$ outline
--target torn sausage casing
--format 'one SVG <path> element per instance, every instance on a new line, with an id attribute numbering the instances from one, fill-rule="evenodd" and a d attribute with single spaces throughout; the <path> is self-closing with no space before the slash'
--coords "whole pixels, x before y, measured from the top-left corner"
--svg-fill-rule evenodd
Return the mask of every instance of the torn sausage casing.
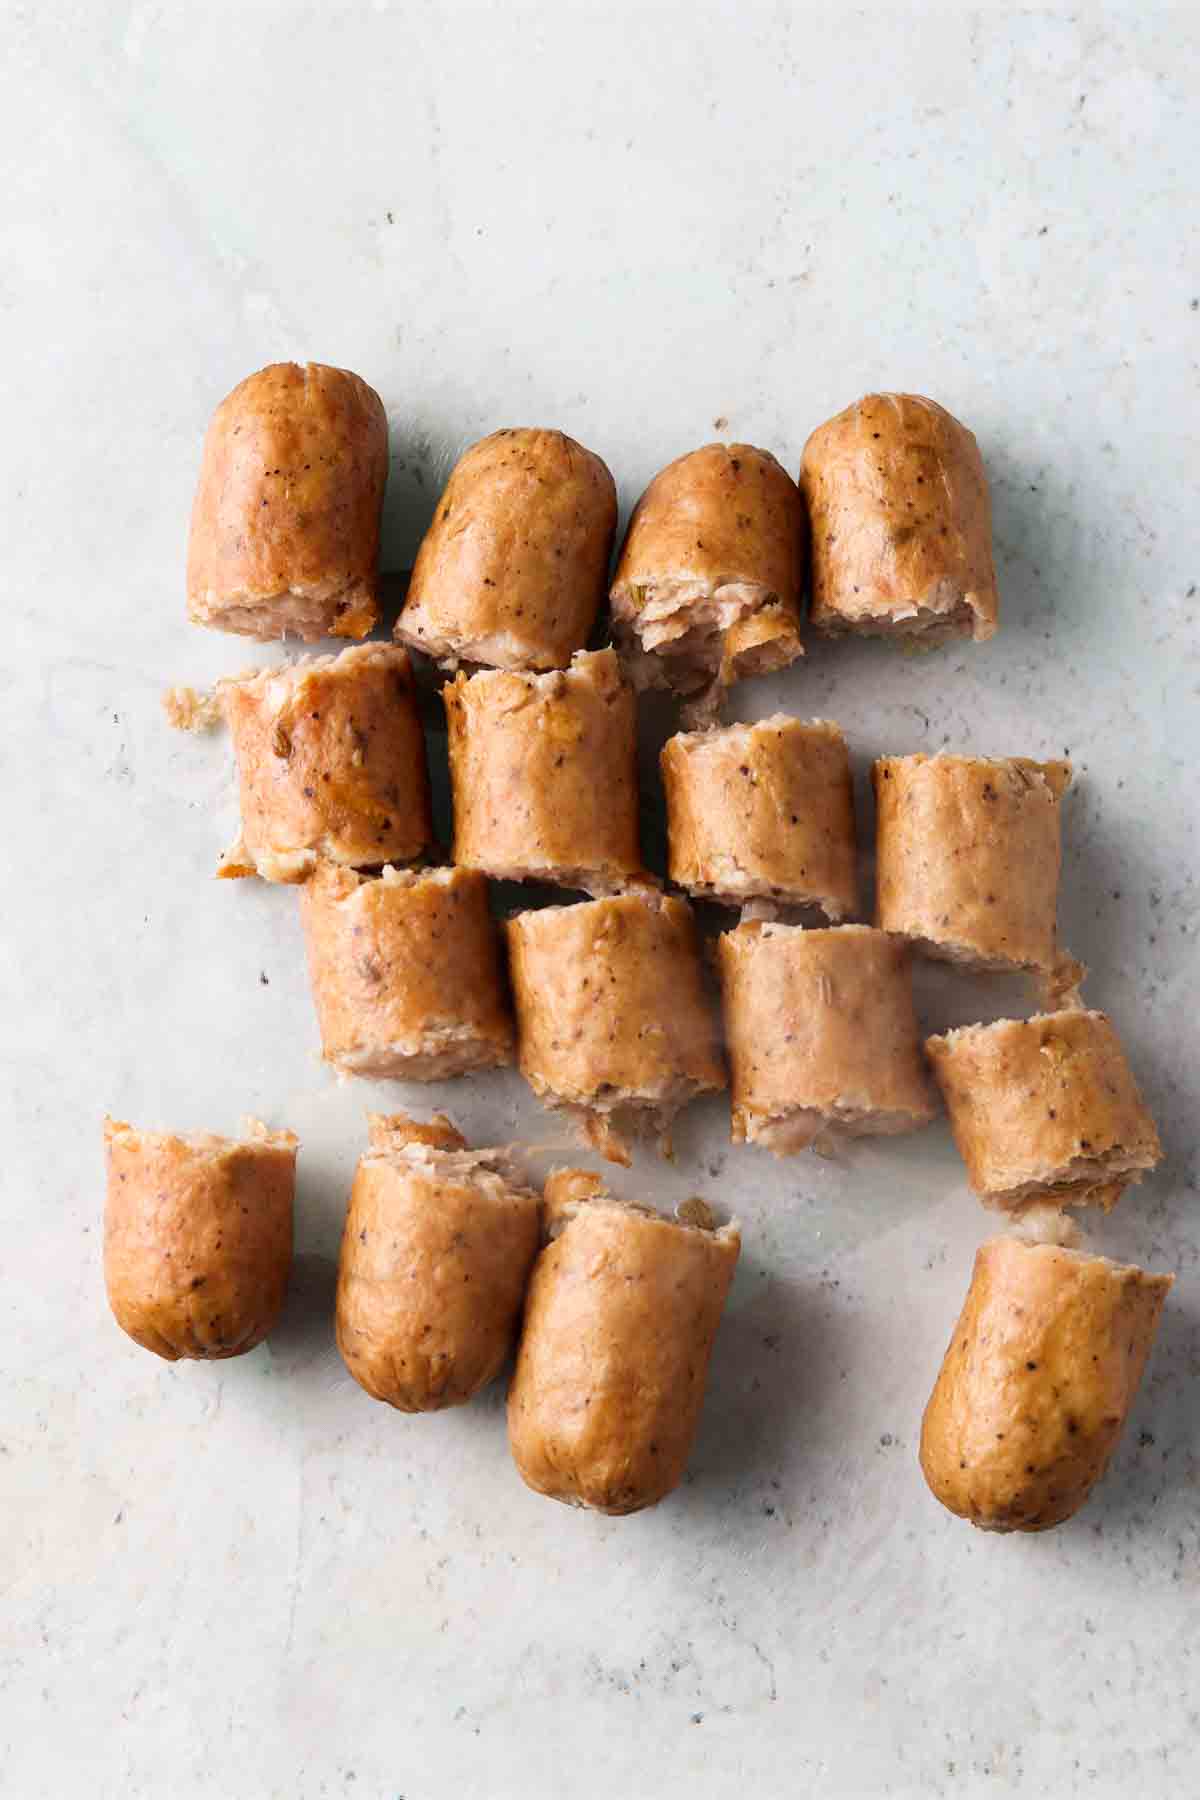
<path id="1" fill-rule="evenodd" d="M 388 422 L 380 397 L 354 373 L 325 365 L 284 363 L 267 366 L 238 385 L 218 407 L 208 429 L 192 512 L 187 571 L 188 613 L 193 622 L 264 640 L 292 634 L 309 641 L 327 636 L 365 638 L 377 621 L 380 518 L 388 470 Z"/>
<path id="2" fill-rule="evenodd" d="M 845 739 L 837 725 L 821 720 L 805 722 L 779 713 L 754 724 L 678 734 L 665 743 L 660 760 L 667 807 L 670 879 L 693 895 L 737 905 L 758 897 L 795 905 L 816 905 L 837 922 L 857 907 L 856 845 L 852 782 Z"/>
<path id="3" fill-rule="evenodd" d="M 408 1413 L 434 1411 L 467 1402 L 500 1371 L 515 1339 L 527 1279 L 539 1242 L 541 1197 L 522 1182 L 508 1153 L 502 1149 L 473 1150 L 442 1115 L 421 1126 L 401 1115 L 370 1118 L 371 1147 L 360 1159 L 354 1179 L 341 1246 L 336 1303 L 336 1342 L 352 1376 L 370 1395 Z"/>
<path id="4" fill-rule="evenodd" d="M 532 1489 L 567 1503 L 621 1516 L 655 1504 L 673 1490 L 683 1477 L 702 1408 L 710 1355 L 740 1250 L 739 1227 L 673 1222 L 648 1210 L 613 1199 L 593 1173 L 559 1169 L 546 1182 L 547 1243 L 534 1265 L 508 1406 L 509 1441 L 519 1473 Z"/>
<path id="5" fill-rule="evenodd" d="M 612 650 L 576 654 L 567 670 L 539 674 L 511 671 L 482 671 L 469 678 L 461 673 L 443 689 L 454 809 L 454 861 L 499 879 L 547 881 L 596 893 L 610 893 L 643 876 L 639 843 L 635 700 Z"/>
<path id="6" fill-rule="evenodd" d="M 513 1030 L 502 969 L 498 929 L 489 911 L 486 878 L 473 871 L 451 867 L 403 871 L 387 866 L 377 879 L 323 862 L 299 894 L 313 1000 L 319 1023 L 324 1058 L 342 1073 L 378 1079 L 435 1080 L 512 1062 Z"/>
<path id="7" fill-rule="evenodd" d="M 785 667 L 801 655 L 799 609 L 805 562 L 805 522 L 799 489 L 772 455 L 749 445 L 715 443 L 681 457 L 658 473 L 638 502 L 628 526 L 610 595 L 614 637 L 637 687 L 666 686 L 683 695 Z"/>
<path id="8" fill-rule="evenodd" d="M 1040 763 L 1024 758 L 993 759 L 941 753 L 877 759 L 872 772 L 877 808 L 876 921 L 881 928 L 906 937 L 928 955 L 982 969 L 1054 970 L 1058 960 L 1056 920 L 1061 854 L 1061 800 L 1072 778 L 1069 762 Z"/>
<path id="9" fill-rule="evenodd" d="M 259 875 L 274 882 L 303 882 L 322 857 L 347 866 L 375 867 L 419 858 L 433 840 L 425 746 L 408 655 L 398 647 L 374 643 L 221 682 L 219 691 L 237 759 L 242 819 L 242 840 L 226 856 L 218 872 L 223 876 Z"/>
<path id="10" fill-rule="evenodd" d="M 974 435 L 939 404 L 916 394 L 869 394 L 812 432 L 803 451 L 800 483 L 808 508 L 812 538 L 811 620 L 818 632 L 919 637 L 926 643 L 953 636 L 992 637 L 998 626 L 998 597 L 993 563 L 990 496 L 982 459 Z"/>
<path id="11" fill-rule="evenodd" d="M 652 893 L 626 895 L 520 913 L 506 923 L 518 1030 L 518 1059 L 522 1072 L 539 1097 L 579 1118 L 594 1146 L 612 1160 L 628 1161 L 621 1135 L 621 1125 L 643 1123 L 663 1133 L 678 1110 L 699 1093 L 725 1087 L 714 1014 L 706 994 L 692 913 L 684 900 Z"/>
<path id="12" fill-rule="evenodd" d="M 418 553 L 404 607 L 395 627 L 395 638 L 453 670 L 460 662 L 503 668 L 551 669 L 564 666 L 587 641 L 603 597 L 617 516 L 616 488 L 609 470 L 600 458 L 560 431 L 524 428 L 498 431 L 469 448 L 455 466 Z"/>
<path id="13" fill-rule="evenodd" d="M 953 1133 L 973 1189 L 987 1205 L 1016 1214 L 1033 1203 L 1081 1204 L 1112 1208 L 1128 1183 L 1136 1182 L 1162 1158 L 1158 1134 L 1110 1020 L 1099 1011 L 1070 1010 L 962 1028 L 927 1039 L 925 1048 L 944 1096 Z"/>
<path id="14" fill-rule="evenodd" d="M 920 1459 L 928 1486 L 941 1504 L 984 1530 L 1039 1531 L 1058 1525 L 1079 1510 L 1107 1466 L 1131 1409 L 1173 1275 L 1156 1275 L 1055 1244 L 1032 1244 L 1006 1235 L 985 1242 L 977 1253 L 972 1281 L 923 1418 Z"/>
<path id="15" fill-rule="evenodd" d="M 253 1349 L 275 1325 L 286 1293 L 292 1253 L 293 1207 L 297 1137 L 248 1120 L 246 1137 L 237 1140 L 208 1133 L 148 1132 L 109 1118 L 103 1124 L 108 1179 L 104 1237 L 104 1267 L 109 1303 L 117 1323 L 134 1341 L 168 1360 L 228 1358 Z"/>
<path id="16" fill-rule="evenodd" d="M 838 1135 L 896 1134 L 923 1126 L 936 1115 L 936 1096 L 922 1060 L 906 946 L 882 932 L 857 924 L 817 930 L 759 921 L 743 923 L 717 941 L 731 1080 L 733 1137 L 785 1155 Z"/>

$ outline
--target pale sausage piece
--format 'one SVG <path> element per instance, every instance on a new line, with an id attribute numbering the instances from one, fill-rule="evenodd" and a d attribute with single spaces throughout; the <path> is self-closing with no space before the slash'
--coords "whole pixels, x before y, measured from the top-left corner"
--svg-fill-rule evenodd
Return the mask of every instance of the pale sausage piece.
<path id="1" fill-rule="evenodd" d="M 377 621 L 380 518 L 388 470 L 388 422 L 380 397 L 354 373 L 326 365 L 284 363 L 267 366 L 238 385 L 219 406 L 208 429 L 192 514 L 187 573 L 188 613 L 193 622 L 264 640 L 292 634 L 309 641 L 328 636 L 365 638 Z"/>
<path id="2" fill-rule="evenodd" d="M 941 1504 L 982 1529 L 1002 1532 L 1047 1530 L 1077 1513 L 1105 1471 L 1130 1412 L 1173 1276 L 1159 1275 L 1053 1244 L 1031 1244 L 1005 1235 L 987 1241 L 977 1252 L 972 1282 L 924 1415 L 919 1458 L 927 1483 Z"/>
<path id="3" fill-rule="evenodd" d="M 498 879 L 544 881 L 599 894 L 617 892 L 634 880 L 645 882 L 639 843 L 635 698 L 612 650 L 577 653 L 566 670 L 537 674 L 513 671 L 482 671 L 469 678 L 462 672 L 443 689 L 454 809 L 454 861 Z"/>
<path id="4" fill-rule="evenodd" d="M 693 896 L 738 905 L 757 898 L 795 906 L 818 905 L 836 923 L 857 907 L 856 845 L 852 784 L 845 738 L 837 725 L 821 720 L 806 722 L 778 713 L 755 724 L 676 734 L 665 743 L 660 760 L 667 807 L 670 879 Z"/>
<path id="5" fill-rule="evenodd" d="M 638 502 L 627 529 L 610 595 L 614 637 L 636 685 L 668 687 L 683 695 L 726 686 L 746 676 L 784 668 L 801 655 L 799 608 L 804 577 L 806 538 L 803 506 L 798 488 L 772 455 L 751 445 L 714 443 L 676 459 L 655 477 Z"/>
<path id="6" fill-rule="evenodd" d="M 299 894 L 313 1000 L 319 1024 L 324 1058 L 342 1074 L 379 1079 L 430 1081 L 509 1063 L 513 1055 L 513 1029 L 502 969 L 498 931 L 489 911 L 486 879 L 475 871 L 453 868 L 398 870 L 388 865 L 376 879 L 324 862 Z"/>
<path id="7" fill-rule="evenodd" d="M 229 1358 L 250 1351 L 272 1330 L 282 1307 L 290 1272 L 297 1137 L 248 1121 L 246 1137 L 233 1139 L 207 1133 L 148 1132 L 108 1117 L 103 1125 L 108 1180 L 104 1238 L 104 1269 L 109 1302 L 117 1323 L 135 1342 L 168 1360 Z"/>
<path id="8" fill-rule="evenodd" d="M 956 636 L 990 639 L 998 627 L 998 597 L 993 562 L 990 497 L 982 459 L 974 435 L 939 404 L 916 394 L 869 394 L 814 430 L 804 447 L 800 478 L 812 530 L 811 622 L 819 632 L 919 637 L 925 644 Z"/>
<path id="9" fill-rule="evenodd" d="M 1101 1012 L 1073 1008 L 1032 1017 L 961 1028 L 927 1040 L 925 1047 L 945 1100 L 952 1129 L 973 1189 L 988 1206 L 1016 1214 L 1032 1204 L 1097 1205 L 1107 1210 L 1163 1156 L 1157 1132 L 1111 1021 Z"/>
<path id="10" fill-rule="evenodd" d="M 466 1403 L 499 1373 L 515 1339 L 527 1279 L 539 1242 L 541 1198 L 521 1180 L 508 1152 L 498 1149 L 472 1151 L 442 1114 L 426 1125 L 396 1115 L 371 1117 L 371 1148 L 361 1157 L 355 1175 L 342 1239 L 336 1302 L 336 1333 L 339 1350 L 353 1378 L 372 1396 L 408 1413 L 435 1411 Z"/>
<path id="11" fill-rule="evenodd" d="M 469 448 L 457 462 L 418 553 L 405 603 L 395 629 L 396 638 L 452 670 L 462 663 L 504 668 L 543 670 L 564 667 L 588 639 L 604 594 L 617 516 L 616 488 L 609 470 L 600 458 L 558 430 L 523 428 L 497 431 Z"/>
<path id="12" fill-rule="evenodd" d="M 936 1097 L 922 1059 L 906 947 L 884 933 L 857 924 L 813 931 L 779 922 L 745 922 L 717 941 L 731 1080 L 733 1140 L 751 1142 L 781 1155 L 832 1142 L 839 1136 L 894 1135 L 923 1126 L 936 1115 Z"/>
<path id="13" fill-rule="evenodd" d="M 256 874 L 274 883 L 306 880 L 321 858 L 363 869 L 420 858 L 433 839 L 425 745 L 407 653 L 396 646 L 374 643 L 221 682 L 219 691 L 237 759 L 242 821 L 242 840 L 226 856 L 217 872 L 224 877 Z"/>
<path id="14" fill-rule="evenodd" d="M 549 1241 L 534 1266 L 508 1405 L 509 1442 L 520 1475 L 533 1490 L 569 1504 L 622 1516 L 656 1504 L 677 1486 L 685 1473 L 703 1402 L 709 1359 L 741 1247 L 736 1223 L 714 1229 L 703 1212 L 682 1215 L 679 1223 L 611 1197 L 596 1176 L 580 1170 L 559 1170 L 546 1183 Z"/>

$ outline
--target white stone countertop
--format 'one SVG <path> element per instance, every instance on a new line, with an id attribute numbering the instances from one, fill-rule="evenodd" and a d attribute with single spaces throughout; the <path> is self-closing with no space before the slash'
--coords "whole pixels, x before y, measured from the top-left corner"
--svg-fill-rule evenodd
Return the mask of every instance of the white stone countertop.
<path id="1" fill-rule="evenodd" d="M 316 1800 L 672 1800 L 711 1796 L 1183 1796 L 1200 1791 L 1200 1223 L 1197 1219 L 1200 456 L 1196 9 L 1137 4 L 1039 11 L 732 4 L 164 3 L 12 4 L 1 5 L 3 460 L 5 857 L 0 1462 L 0 1793 L 15 1800 Z M 664 1205 L 697 1190 L 741 1215 L 746 1238 L 687 1483 L 658 1509 L 623 1521 L 582 1515 L 528 1493 L 508 1461 L 500 1386 L 456 1413 L 407 1419 L 367 1399 L 342 1368 L 331 1337 L 332 1279 L 347 1188 L 372 1104 L 445 1105 L 476 1141 L 562 1138 L 513 1073 L 426 1090 L 337 1084 L 317 1059 L 293 893 L 211 878 L 236 821 L 227 745 L 168 732 L 159 691 L 280 655 L 185 623 L 182 554 L 202 432 L 215 402 L 246 372 L 287 356 L 352 366 L 384 394 L 392 427 L 385 566 L 407 567 L 449 467 L 468 441 L 503 424 L 560 425 L 606 457 L 626 508 L 665 460 L 721 434 L 768 446 L 794 471 L 808 430 L 872 387 L 933 394 L 977 432 L 992 479 L 1004 623 L 995 642 L 909 659 L 877 644 L 813 644 L 803 664 L 735 691 L 733 717 L 787 710 L 837 719 L 850 735 L 868 844 L 867 766 L 877 752 L 952 748 L 1072 757 L 1061 918 L 1065 942 L 1091 966 L 1088 999 L 1113 1013 L 1166 1140 L 1166 1164 L 1091 1235 L 1095 1246 L 1179 1274 L 1142 1393 L 1107 1481 L 1077 1519 L 1044 1537 L 988 1538 L 939 1510 L 915 1460 L 921 1412 L 987 1227 L 943 1125 L 828 1162 L 731 1149 L 721 1102 L 684 1116 L 673 1167 L 644 1154 L 618 1186 Z M 227 1131 L 248 1111 L 301 1134 L 296 1279 L 278 1334 L 241 1361 L 164 1365 L 117 1332 L 100 1280 L 101 1114 Z M 930 1027 L 1022 1007 L 1023 990 L 942 973 L 919 984 Z"/>

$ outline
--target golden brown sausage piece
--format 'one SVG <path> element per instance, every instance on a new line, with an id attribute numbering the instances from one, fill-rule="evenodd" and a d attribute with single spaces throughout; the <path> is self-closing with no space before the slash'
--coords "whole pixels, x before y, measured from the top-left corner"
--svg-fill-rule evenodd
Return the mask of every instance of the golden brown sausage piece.
<path id="1" fill-rule="evenodd" d="M 1027 1019 L 966 1027 L 927 1039 L 925 1047 L 945 1099 L 953 1132 L 972 1186 L 986 1205 L 1017 1214 L 1033 1202 L 1114 1206 L 1127 1184 L 1137 1181 L 1162 1158 L 1158 1135 L 1112 1024 L 1102 1012 L 1070 1009 Z"/>
<path id="2" fill-rule="evenodd" d="M 675 1113 L 697 1094 L 725 1087 L 713 1016 L 704 987 L 693 918 L 687 903 L 650 892 L 519 913 L 507 925 L 521 1070 L 539 1098 L 578 1117 L 594 1147 L 611 1160 L 628 1162 L 622 1127 L 643 1125 L 664 1134 Z"/>
<path id="3" fill-rule="evenodd" d="M 379 878 L 365 877 L 324 862 L 300 893 L 300 910 L 324 1058 L 343 1074 L 379 1079 L 436 1080 L 512 1062 L 513 1030 L 501 964 L 499 934 L 489 911 L 486 878 L 472 870 L 440 868 L 405 872 L 387 866 Z"/>
<path id="4" fill-rule="evenodd" d="M 225 858 L 218 872 L 224 877 L 257 874 L 272 882 L 304 881 L 322 857 L 347 866 L 374 867 L 421 857 L 433 838 L 424 741 L 407 653 L 397 647 L 373 643 L 221 683 L 220 692 L 238 764 L 243 839 Z"/>
<path id="5" fill-rule="evenodd" d="M 1060 802 L 1072 776 L 1068 762 L 1040 763 L 1023 758 L 994 759 L 942 754 L 878 758 L 872 769 L 877 808 L 877 925 L 909 939 L 928 955 L 982 969 L 1022 968 L 1050 973 L 1057 965 L 1056 917 L 1061 854 Z"/>
<path id="6" fill-rule="evenodd" d="M 551 669 L 565 666 L 587 640 L 603 597 L 617 516 L 616 484 L 602 459 L 559 431 L 526 428 L 498 431 L 469 448 L 455 466 L 417 556 L 405 604 L 395 629 L 396 638 L 453 670 L 462 662 L 505 668 Z"/>
<path id="7" fill-rule="evenodd" d="M 217 408 L 207 434 L 192 514 L 187 579 L 189 616 L 194 622 L 265 640 L 291 633 L 309 641 L 326 636 L 365 638 L 377 621 L 380 519 L 388 468 L 388 425 L 380 397 L 352 372 L 323 365 L 273 364 L 240 383 Z"/>
<path id="8" fill-rule="evenodd" d="M 972 1282 L 923 1419 L 920 1460 L 930 1490 L 945 1507 L 984 1530 L 1041 1532 L 1077 1513 L 1106 1468 L 1131 1409 L 1173 1275 L 1158 1275 L 1065 1248 L 1001 1237 L 986 1242 L 977 1253 Z"/>
<path id="9" fill-rule="evenodd" d="M 920 395 L 870 394 L 813 431 L 805 446 L 800 477 L 812 531 L 812 624 L 824 633 L 919 636 L 927 642 L 953 636 L 991 637 L 997 629 L 998 599 L 992 555 L 990 495 L 976 438 L 945 409 Z"/>
<path id="10" fill-rule="evenodd" d="M 117 1323 L 136 1343 L 167 1359 L 223 1359 L 253 1349 L 272 1330 L 283 1304 L 291 1264 L 296 1138 L 291 1132 L 271 1132 L 254 1121 L 241 1141 L 204 1133 L 145 1132 L 110 1117 L 103 1122 L 107 1173 L 104 1263 L 108 1300 Z"/>
<path id="11" fill-rule="evenodd" d="M 888 935 L 857 924 L 813 931 L 777 923 L 746 922 L 717 940 L 731 1076 L 733 1141 L 757 1143 L 779 1154 L 788 1154 L 835 1137 L 902 1133 L 928 1123 L 936 1113 L 935 1096 L 923 1064 L 913 1003 L 907 950 Z"/>
<path id="12" fill-rule="evenodd" d="M 856 847 L 852 785 L 846 742 L 838 726 L 825 721 L 804 722 L 778 713 L 755 724 L 676 734 L 665 743 L 660 760 L 667 807 L 670 878 L 693 895 L 739 905 L 755 898 L 820 907 L 836 923 L 857 906 Z"/>
<path id="13" fill-rule="evenodd" d="M 611 591 L 613 634 L 637 686 L 667 686 L 684 695 L 785 667 L 801 655 L 799 608 L 804 571 L 804 512 L 799 490 L 773 456 L 750 445 L 715 443 L 677 459 L 657 474 L 639 501 L 630 520 Z"/>
<path id="14" fill-rule="evenodd" d="M 617 892 L 632 880 L 644 881 L 639 844 L 635 701 L 612 650 L 576 654 L 567 670 L 538 674 L 494 670 L 458 676 L 443 689 L 454 808 L 454 861 L 500 879 L 545 881 L 598 894 Z"/>
<path id="15" fill-rule="evenodd" d="M 574 1169 L 552 1173 L 545 1190 L 551 1240 L 535 1263 L 508 1406 L 510 1446 L 519 1472 L 529 1487 L 552 1498 L 617 1516 L 659 1503 L 684 1475 L 703 1403 L 709 1359 L 741 1245 L 736 1223 L 718 1229 L 672 1221 L 609 1197 L 598 1178 Z"/>
<path id="16" fill-rule="evenodd" d="M 358 1162 L 343 1234 L 336 1304 L 336 1330 L 339 1349 L 353 1378 L 372 1396 L 406 1412 L 428 1412 L 466 1403 L 499 1372 L 514 1341 L 529 1270 L 539 1245 L 540 1197 L 521 1182 L 504 1150 L 473 1151 L 441 1114 L 425 1126 L 398 1115 L 371 1117 L 371 1148 Z"/>

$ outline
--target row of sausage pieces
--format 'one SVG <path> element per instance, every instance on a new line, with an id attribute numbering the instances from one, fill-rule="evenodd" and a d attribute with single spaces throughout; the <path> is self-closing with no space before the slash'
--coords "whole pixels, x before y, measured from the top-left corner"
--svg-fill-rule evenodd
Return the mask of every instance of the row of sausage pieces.
<path id="1" fill-rule="evenodd" d="M 624 1160 L 623 1125 L 665 1127 L 692 1096 L 726 1086 L 689 904 L 661 893 L 640 867 L 634 699 L 611 652 L 579 653 L 567 671 L 460 674 L 445 689 L 454 805 L 454 867 L 408 867 L 431 846 L 425 747 L 405 651 L 373 644 L 221 684 L 239 766 L 244 833 L 222 871 L 303 883 L 301 909 L 324 1055 L 341 1073 L 381 1079 L 442 1079 L 518 1059 L 536 1093 L 579 1117 L 595 1147 Z M 907 947 L 980 967 L 1029 969 L 1050 984 L 1063 963 L 1056 936 L 1061 796 L 1071 775 L 1067 764 L 938 755 L 880 759 L 877 765 L 877 929 L 840 922 L 858 908 L 854 814 L 847 746 L 836 725 L 777 716 L 758 723 L 677 734 L 663 749 L 671 878 L 691 895 L 769 911 L 817 905 L 834 924 L 820 931 L 770 918 L 749 918 L 717 940 L 736 1137 L 785 1154 L 832 1133 L 894 1133 L 924 1125 L 937 1110 L 913 1011 Z M 975 1186 L 1002 1205 L 1066 1191 L 1111 1198 L 1159 1157 L 1155 1131 L 1108 1020 L 1076 1007 L 931 1039 L 927 1047 Z M 597 895 L 590 901 L 518 913 L 505 924 L 516 1032 L 485 877 L 547 880 Z"/>
<path id="2" fill-rule="evenodd" d="M 976 440 L 949 412 L 922 396 L 869 395 L 814 431 L 806 446 L 798 484 L 769 453 L 748 445 L 711 444 L 672 463 L 655 478 L 634 511 L 609 592 L 613 635 L 637 681 L 686 694 L 785 666 L 801 654 L 800 605 L 809 584 L 813 625 L 828 632 L 990 637 L 998 623 L 988 488 Z M 388 469 L 388 422 L 380 397 L 355 374 L 323 365 L 272 364 L 241 383 L 217 408 L 206 438 L 192 516 L 187 579 L 189 617 L 199 623 L 263 639 L 366 636 L 379 620 L 379 524 Z M 525 428 L 498 431 L 470 448 L 456 464 L 419 551 L 395 636 L 444 664 L 539 670 L 563 667 L 587 641 L 605 596 L 617 521 L 616 485 L 603 460 L 559 431 Z"/>
<path id="3" fill-rule="evenodd" d="M 656 1504 L 682 1480 L 700 1414 L 710 1356 L 741 1245 L 737 1225 L 718 1225 L 703 1201 L 686 1202 L 674 1221 L 609 1194 L 597 1176 L 575 1168 L 552 1171 L 541 1196 L 527 1184 L 511 1151 L 472 1150 L 444 1116 L 422 1125 L 400 1115 L 371 1118 L 371 1147 L 358 1163 L 343 1230 L 336 1300 L 336 1340 L 350 1374 L 373 1396 L 411 1414 L 464 1404 L 496 1376 L 517 1343 L 507 1411 L 516 1468 L 532 1489 L 568 1503 L 622 1515 Z M 923 1420 L 921 1462 L 931 1490 L 949 1509 L 990 1530 L 1041 1530 L 1062 1522 L 1081 1506 L 1112 1455 L 1133 1400 L 1171 1280 L 1065 1246 L 1005 1235 L 986 1242 Z M 283 1305 L 291 1259 L 296 1137 L 254 1125 L 242 1140 L 146 1131 L 108 1119 L 105 1272 L 111 1311 L 130 1338 L 165 1358 L 217 1359 L 243 1354 L 269 1334 Z"/>

